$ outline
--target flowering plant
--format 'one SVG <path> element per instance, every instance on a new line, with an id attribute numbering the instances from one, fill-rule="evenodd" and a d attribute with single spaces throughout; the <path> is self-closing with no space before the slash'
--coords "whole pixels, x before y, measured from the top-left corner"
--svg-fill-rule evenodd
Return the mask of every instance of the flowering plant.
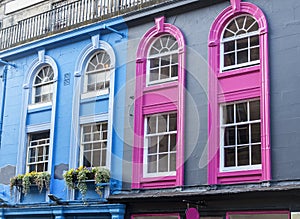
<path id="1" fill-rule="evenodd" d="M 50 183 L 50 174 L 46 172 L 36 172 L 35 171 L 28 173 L 24 174 L 20 174 L 14 177 L 10 178 L 10 190 L 12 191 L 14 186 L 21 190 L 23 194 L 27 195 L 26 194 L 30 191 L 30 186 L 33 185 L 37 185 L 38 187 L 39 192 L 43 192 L 42 191 L 44 188 L 49 189 Z"/>
<path id="2" fill-rule="evenodd" d="M 110 174 L 109 170 L 103 167 L 87 167 L 81 166 L 79 167 L 73 170 L 73 168 L 64 173 L 63 176 L 67 186 L 70 189 L 78 189 L 84 198 L 86 194 L 87 190 L 87 186 L 86 181 L 89 180 L 94 180 L 95 186 L 96 186 L 95 190 L 99 195 L 103 194 L 101 192 L 101 187 L 100 183 L 105 183 L 109 182 L 110 178 Z"/>

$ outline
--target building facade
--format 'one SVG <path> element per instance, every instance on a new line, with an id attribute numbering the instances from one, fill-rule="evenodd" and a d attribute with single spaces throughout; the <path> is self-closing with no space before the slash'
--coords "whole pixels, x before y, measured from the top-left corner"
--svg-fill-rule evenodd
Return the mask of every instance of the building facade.
<path id="1" fill-rule="evenodd" d="M 299 52 L 299 15 L 300 5 L 297 0 L 291 0 L 287 2 L 254 0 L 172 1 L 100 1 L 96 0 L 58 1 L 6 1 L 0 2 L 0 72 L 2 72 L 0 130 L 0 218 L 42 218 L 185 219 L 270 219 L 300 219 L 300 178 L 298 152 L 298 125 L 300 107 L 297 95 L 299 89 L 297 71 Z M 27 186 L 26 178 L 31 185 Z"/>

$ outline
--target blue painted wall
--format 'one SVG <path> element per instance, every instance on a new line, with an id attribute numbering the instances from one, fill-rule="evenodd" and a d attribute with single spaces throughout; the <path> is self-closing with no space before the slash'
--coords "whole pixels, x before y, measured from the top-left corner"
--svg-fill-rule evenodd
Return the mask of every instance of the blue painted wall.
<path id="1" fill-rule="evenodd" d="M 65 182 L 59 177 L 53 177 L 57 166 L 62 165 L 69 165 L 70 141 L 72 128 L 72 113 L 74 90 L 74 74 L 76 63 L 82 51 L 87 45 L 91 43 L 91 36 L 100 33 L 100 39 L 111 45 L 114 51 L 116 57 L 115 84 L 114 90 L 116 102 L 114 104 L 114 109 L 115 114 L 114 118 L 112 138 L 112 146 L 111 173 L 114 183 L 112 192 L 120 191 L 122 184 L 122 166 L 123 147 L 124 105 L 125 94 L 118 91 L 125 85 L 126 69 L 126 51 L 127 38 L 106 30 L 100 31 L 105 29 L 104 25 L 117 25 L 121 32 L 127 36 L 127 28 L 122 19 L 112 19 L 103 23 L 98 23 L 45 39 L 21 46 L 13 50 L 0 53 L 0 58 L 16 64 L 17 68 L 9 68 L 7 80 L 7 93 L 4 114 L 2 144 L 0 150 L 0 197 L 8 201 L 13 202 L 9 197 L 9 178 L 15 175 L 18 156 L 18 144 L 20 132 L 22 125 L 20 119 L 24 107 L 23 98 L 23 86 L 26 75 L 33 61 L 39 57 L 37 51 L 44 49 L 46 55 L 54 59 L 58 67 L 57 90 L 57 94 L 55 114 L 54 137 L 52 164 L 52 175 L 50 192 L 58 196 L 64 200 L 68 198 Z M 109 95 L 105 95 L 92 99 L 90 101 L 84 100 L 80 103 L 80 116 L 113 113 L 109 111 Z M 51 107 L 44 107 L 37 109 L 31 109 L 27 112 L 26 125 L 37 125 L 51 122 Z M 41 200 L 40 197 L 29 196 L 22 199 L 24 203 L 30 203 L 47 201 L 45 199 Z M 1 170 L 9 165 L 13 166 L 8 173 L 1 175 Z M 0 66 L 1 73 L 4 66 Z"/>

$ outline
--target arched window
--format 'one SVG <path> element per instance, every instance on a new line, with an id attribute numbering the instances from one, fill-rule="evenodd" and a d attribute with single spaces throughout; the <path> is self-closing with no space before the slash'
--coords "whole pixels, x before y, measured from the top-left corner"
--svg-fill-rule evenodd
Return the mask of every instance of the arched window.
<path id="1" fill-rule="evenodd" d="M 34 79 L 32 88 L 32 103 L 42 103 L 51 102 L 53 97 L 53 91 L 54 73 L 52 67 L 48 65 L 46 65 L 39 69 Z"/>
<path id="2" fill-rule="evenodd" d="M 167 34 L 159 37 L 153 42 L 149 49 L 147 75 L 147 84 L 149 85 L 173 80 L 177 80 L 178 76 L 178 43 L 174 36 L 170 35 L 171 34 Z"/>
<path id="3" fill-rule="evenodd" d="M 249 15 L 242 15 L 232 19 L 224 29 L 222 36 L 221 43 L 221 60 L 221 67 L 223 71 L 231 69 L 236 68 L 258 64 L 260 59 L 259 52 L 259 29 L 257 21 L 253 17 Z"/>
<path id="4" fill-rule="evenodd" d="M 270 152 L 269 95 L 268 42 L 267 21 L 262 11 L 256 6 L 248 2 L 242 2 L 239 0 L 231 0 L 232 6 L 226 8 L 215 20 L 211 28 L 209 39 L 209 117 L 208 182 L 209 184 L 255 182 L 269 180 L 271 176 Z"/>
<path id="5" fill-rule="evenodd" d="M 84 93 L 98 91 L 102 90 L 106 90 L 108 89 L 110 85 L 111 63 L 110 57 L 106 51 L 101 49 L 101 50 L 97 51 L 90 59 L 87 64 L 85 72 L 84 87 Z"/>
<path id="6" fill-rule="evenodd" d="M 155 19 L 156 25 L 148 30 L 142 38 L 138 46 L 136 66 L 134 127 L 133 176 L 132 188 L 143 188 L 168 187 L 183 185 L 184 130 L 184 96 L 185 73 L 184 69 L 185 61 L 185 45 L 183 36 L 180 30 L 173 25 L 166 23 L 164 17 Z"/>

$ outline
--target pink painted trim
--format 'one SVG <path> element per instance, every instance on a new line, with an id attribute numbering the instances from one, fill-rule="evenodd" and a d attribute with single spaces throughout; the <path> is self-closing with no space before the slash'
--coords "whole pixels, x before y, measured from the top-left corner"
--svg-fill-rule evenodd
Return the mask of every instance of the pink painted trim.
<path id="1" fill-rule="evenodd" d="M 179 219 L 180 219 L 180 217 L 179 213 L 173 213 L 169 214 L 168 213 L 164 214 L 135 214 L 131 215 L 131 219 L 135 219 L 135 217 L 146 217 L 157 216 L 155 217 L 160 216 L 177 216 L 178 218 Z"/>
<path id="2" fill-rule="evenodd" d="M 250 99 L 256 97 L 260 97 L 261 107 L 261 115 L 262 167 L 260 175 L 251 177 L 251 171 L 243 173 L 242 175 L 249 173 L 247 180 L 256 181 L 271 180 L 270 135 L 270 117 L 269 94 L 269 75 L 268 56 L 267 21 L 262 11 L 256 6 L 247 2 L 240 2 L 240 0 L 231 0 L 232 5 L 223 10 L 215 20 L 211 28 L 208 42 L 209 82 L 209 87 L 208 130 L 209 134 L 208 165 L 208 184 L 227 183 L 238 183 L 245 182 L 244 177 L 237 177 L 227 172 L 220 175 L 219 166 L 220 166 L 219 159 L 220 154 L 219 149 L 220 140 L 219 131 L 220 121 L 219 107 L 220 103 L 237 100 Z M 220 39 L 224 28 L 231 19 L 242 14 L 250 14 L 257 20 L 260 32 L 260 62 L 258 65 L 229 71 L 220 73 Z M 257 77 L 256 79 L 248 80 L 251 76 Z M 242 86 L 238 84 L 243 83 Z"/>
<path id="3" fill-rule="evenodd" d="M 288 219 L 290 219 L 290 211 L 284 210 L 280 210 L 282 211 L 244 211 L 228 212 L 226 214 L 226 219 L 230 219 L 230 215 L 249 214 L 247 215 L 252 214 L 286 214 L 288 215 Z"/>
<path id="4" fill-rule="evenodd" d="M 137 53 L 136 70 L 135 104 L 134 109 L 134 135 L 133 158 L 132 188 L 136 189 L 149 187 L 158 188 L 163 187 L 162 181 L 169 187 L 179 186 L 183 185 L 184 168 L 184 113 L 185 91 L 185 45 L 184 38 L 180 30 L 172 24 L 165 23 L 165 17 L 156 18 L 155 20 L 156 25 L 149 29 L 142 38 L 139 44 Z M 169 111 L 177 111 L 177 155 L 176 160 L 177 164 L 176 171 L 176 176 L 171 181 L 166 177 L 153 178 L 149 177 L 150 181 L 148 182 L 143 181 L 143 158 L 144 136 L 144 116 L 146 115 Z M 146 84 L 146 78 L 148 49 L 155 38 L 160 36 L 163 34 L 171 34 L 176 38 L 179 47 L 178 64 L 178 80 L 173 82 L 169 82 L 162 84 L 154 85 L 147 87 Z"/>

